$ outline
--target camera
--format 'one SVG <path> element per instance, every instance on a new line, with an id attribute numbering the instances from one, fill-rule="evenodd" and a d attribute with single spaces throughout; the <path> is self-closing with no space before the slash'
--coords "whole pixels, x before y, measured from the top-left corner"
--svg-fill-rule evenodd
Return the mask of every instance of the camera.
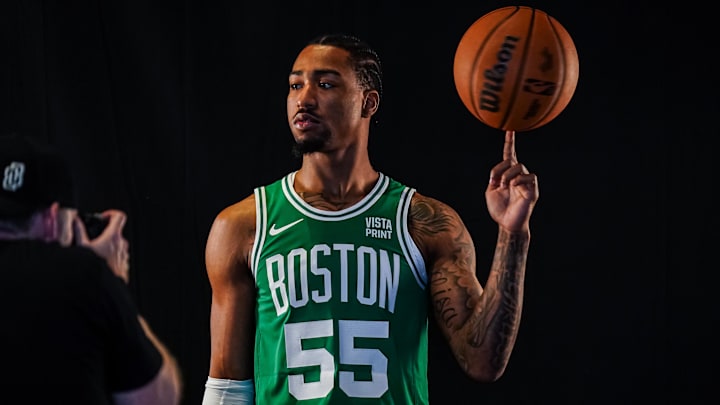
<path id="1" fill-rule="evenodd" d="M 97 238 L 103 231 L 106 227 L 108 223 L 108 219 L 103 217 L 98 213 L 80 213 L 79 215 L 86 229 L 87 235 L 90 240 Z"/>

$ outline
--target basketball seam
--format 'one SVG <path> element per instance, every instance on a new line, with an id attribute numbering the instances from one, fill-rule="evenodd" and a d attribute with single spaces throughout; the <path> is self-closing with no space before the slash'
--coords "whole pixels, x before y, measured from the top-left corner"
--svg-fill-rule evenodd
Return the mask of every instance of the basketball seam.
<path id="1" fill-rule="evenodd" d="M 535 8 L 529 8 L 532 12 L 530 21 L 523 50 L 522 51 L 520 63 L 516 77 L 512 86 L 511 92 L 509 93 L 510 97 L 508 101 L 503 119 L 501 122 L 501 128 L 505 128 L 507 126 L 509 117 L 512 111 L 518 95 L 518 90 L 526 69 L 528 55 L 537 13 Z"/>

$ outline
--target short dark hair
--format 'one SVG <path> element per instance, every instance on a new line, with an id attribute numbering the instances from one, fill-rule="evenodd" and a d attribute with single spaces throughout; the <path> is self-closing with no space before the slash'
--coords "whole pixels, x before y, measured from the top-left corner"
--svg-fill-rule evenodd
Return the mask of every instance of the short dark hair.
<path id="1" fill-rule="evenodd" d="M 324 34 L 312 39 L 307 45 L 327 45 L 337 47 L 345 50 L 349 53 L 351 63 L 353 66 L 358 81 L 364 90 L 377 90 L 382 99 L 382 67 L 380 59 L 377 53 L 369 44 L 353 35 L 342 33 L 334 33 L 330 34 Z"/>

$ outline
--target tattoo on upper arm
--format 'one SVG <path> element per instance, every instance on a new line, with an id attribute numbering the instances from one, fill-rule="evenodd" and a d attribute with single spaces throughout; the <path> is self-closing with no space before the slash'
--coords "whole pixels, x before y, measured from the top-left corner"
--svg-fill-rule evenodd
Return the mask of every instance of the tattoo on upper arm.
<path id="1" fill-rule="evenodd" d="M 453 327 L 453 321 L 459 314 L 456 308 L 452 305 L 452 301 L 450 295 L 452 292 L 452 286 L 449 278 L 439 271 L 433 271 L 431 279 L 431 283 L 438 286 L 438 289 L 434 292 L 432 297 L 434 309 L 436 314 L 446 327 L 451 328 Z"/>
<path id="2" fill-rule="evenodd" d="M 420 199 L 411 205 L 410 217 L 412 222 L 412 226 L 414 230 L 422 234 L 423 237 L 431 237 L 437 233 L 447 231 L 451 228 L 451 218 L 445 210 L 437 204 L 433 204 L 428 200 L 424 199 Z"/>
<path id="3" fill-rule="evenodd" d="M 473 250 L 471 244 L 467 240 L 458 235 L 454 242 L 455 250 L 452 256 L 452 260 L 447 263 L 442 264 L 433 269 L 431 275 L 431 281 L 433 293 L 432 298 L 435 311 L 437 315 L 447 328 L 452 329 L 459 328 L 466 320 L 479 297 L 476 288 L 476 281 L 469 279 L 475 277 L 475 270 L 472 255 Z"/>
<path id="4" fill-rule="evenodd" d="M 474 248 L 467 232 L 449 208 L 432 200 L 418 199 L 411 209 L 412 227 L 418 237 L 417 242 L 425 252 L 429 254 L 426 248 L 429 243 L 449 244 L 453 250 L 446 258 L 428 257 L 430 263 L 434 263 L 434 268 L 429 268 L 431 275 L 432 303 L 437 318 L 449 329 L 459 328 L 465 321 L 469 315 L 468 309 L 474 305 L 471 300 L 478 295 L 472 291 L 475 287 L 475 281 L 463 282 L 468 277 L 474 277 L 474 261 L 473 256 Z M 453 239 L 450 243 L 436 241 L 438 237 Z M 436 259 L 444 261 L 435 263 Z"/>

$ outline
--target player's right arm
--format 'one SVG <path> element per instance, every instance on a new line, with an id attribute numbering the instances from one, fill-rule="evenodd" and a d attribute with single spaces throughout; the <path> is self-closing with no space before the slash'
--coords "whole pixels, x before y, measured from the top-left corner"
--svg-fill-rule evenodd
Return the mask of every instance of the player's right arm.
<path id="1" fill-rule="evenodd" d="M 212 292 L 210 327 L 211 355 L 210 360 L 209 377 L 217 379 L 246 380 L 253 378 L 255 287 L 254 280 L 250 268 L 250 255 L 255 235 L 255 198 L 251 195 L 243 200 L 222 210 L 214 220 L 207 240 L 205 254 L 206 269 Z"/>

